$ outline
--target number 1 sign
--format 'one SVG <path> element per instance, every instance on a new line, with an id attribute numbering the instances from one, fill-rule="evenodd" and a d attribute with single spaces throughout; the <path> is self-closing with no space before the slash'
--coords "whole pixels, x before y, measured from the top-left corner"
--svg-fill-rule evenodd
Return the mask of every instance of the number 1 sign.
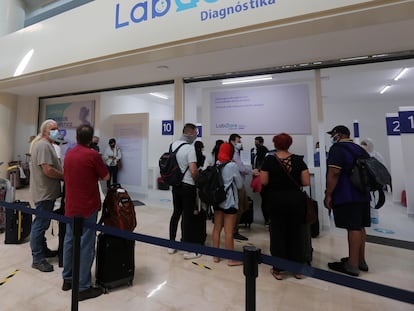
<path id="1" fill-rule="evenodd" d="M 414 111 L 399 111 L 399 113 L 400 129 L 401 133 L 414 133 Z"/>

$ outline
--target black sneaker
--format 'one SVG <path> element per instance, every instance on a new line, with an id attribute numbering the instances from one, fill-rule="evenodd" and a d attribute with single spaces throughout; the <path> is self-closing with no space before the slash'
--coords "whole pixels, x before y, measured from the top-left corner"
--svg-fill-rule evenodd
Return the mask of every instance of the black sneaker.
<path id="1" fill-rule="evenodd" d="M 370 271 L 369 270 L 369 268 L 366 262 L 364 261 L 365 262 L 360 262 L 359 265 L 359 270 L 366 272 Z M 343 257 L 345 258 L 341 258 L 341 262 L 348 262 L 349 258 L 350 257 Z"/>
<path id="2" fill-rule="evenodd" d="M 103 294 L 103 289 L 98 287 L 90 287 L 89 289 L 82 291 L 79 292 L 78 300 L 81 301 L 94 298 L 99 296 Z"/>
<path id="3" fill-rule="evenodd" d="M 234 239 L 246 241 L 248 240 L 248 238 L 244 236 L 239 233 L 234 233 L 233 236 Z"/>
<path id="4" fill-rule="evenodd" d="M 52 272 L 54 270 L 53 265 L 50 264 L 44 259 L 38 263 L 32 263 L 32 268 L 37 269 L 42 272 Z"/>
<path id="5" fill-rule="evenodd" d="M 45 252 L 45 257 L 48 258 L 53 258 L 57 256 L 58 255 L 58 251 L 56 250 L 54 251 L 47 248 Z"/>
<path id="6" fill-rule="evenodd" d="M 328 267 L 332 270 L 343 273 L 353 276 L 359 276 L 359 270 L 350 266 L 349 265 L 347 262 L 330 262 L 332 263 L 328 263 Z"/>
<path id="7" fill-rule="evenodd" d="M 62 290 L 65 291 L 71 290 L 72 288 L 72 282 L 69 280 L 63 280 Z"/>

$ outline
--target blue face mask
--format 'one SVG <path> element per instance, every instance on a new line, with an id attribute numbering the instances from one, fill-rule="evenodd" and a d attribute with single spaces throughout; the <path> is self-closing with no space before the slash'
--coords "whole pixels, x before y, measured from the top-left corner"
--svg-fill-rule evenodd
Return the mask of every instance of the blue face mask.
<path id="1" fill-rule="evenodd" d="M 52 140 L 56 140 L 58 138 L 59 134 L 59 133 L 58 129 L 54 129 L 56 130 L 50 130 L 49 138 Z"/>
<path id="2" fill-rule="evenodd" d="M 337 141 L 336 136 L 334 136 L 330 138 L 331 143 L 333 144 L 337 143 Z"/>
<path id="3" fill-rule="evenodd" d="M 235 147 L 237 150 L 242 150 L 242 142 L 241 144 L 240 142 L 236 144 Z"/>

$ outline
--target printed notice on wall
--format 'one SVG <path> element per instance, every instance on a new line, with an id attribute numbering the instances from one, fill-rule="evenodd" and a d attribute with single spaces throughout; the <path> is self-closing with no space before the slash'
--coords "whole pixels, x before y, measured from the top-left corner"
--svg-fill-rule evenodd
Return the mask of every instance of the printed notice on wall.
<path id="1" fill-rule="evenodd" d="M 210 131 L 212 135 L 216 135 L 236 133 L 241 134 L 276 134 L 281 132 L 285 132 L 291 134 L 311 134 L 309 94 L 307 84 L 297 84 L 293 85 L 264 86 L 216 92 L 210 93 Z"/>

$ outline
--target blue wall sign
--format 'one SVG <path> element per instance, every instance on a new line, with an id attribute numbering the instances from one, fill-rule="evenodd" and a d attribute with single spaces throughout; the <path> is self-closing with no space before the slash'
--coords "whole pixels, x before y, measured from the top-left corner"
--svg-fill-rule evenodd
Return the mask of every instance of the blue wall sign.
<path id="1" fill-rule="evenodd" d="M 386 117 L 387 136 L 396 136 L 400 135 L 400 122 L 399 117 Z"/>
<path id="2" fill-rule="evenodd" d="M 359 130 L 359 124 L 358 122 L 354 122 L 353 124 L 354 136 L 355 138 L 359 138 L 360 137 Z"/>
<path id="3" fill-rule="evenodd" d="M 399 114 L 400 128 L 400 132 L 403 133 L 414 133 L 414 111 L 400 111 Z"/>
<path id="4" fill-rule="evenodd" d="M 162 120 L 162 135 L 174 135 L 174 120 Z"/>
<path id="5" fill-rule="evenodd" d="M 201 139 L 202 135 L 202 125 L 197 125 L 198 132 L 197 137 L 200 137 Z"/>

